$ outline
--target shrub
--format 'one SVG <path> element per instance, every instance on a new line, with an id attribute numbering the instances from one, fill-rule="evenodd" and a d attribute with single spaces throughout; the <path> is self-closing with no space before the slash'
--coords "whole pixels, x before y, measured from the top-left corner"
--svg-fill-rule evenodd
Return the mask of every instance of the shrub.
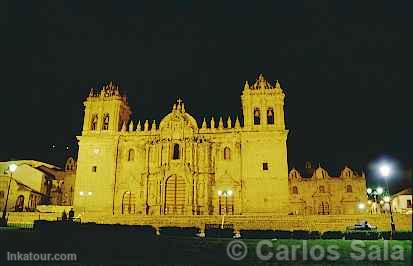
<path id="1" fill-rule="evenodd" d="M 206 227 L 205 232 L 206 237 L 211 237 L 228 238 L 232 238 L 233 236 L 233 229 L 229 228 L 219 229 L 221 228 L 207 228 Z"/>
<path id="2" fill-rule="evenodd" d="M 381 237 L 381 233 L 377 231 L 347 231 L 345 234 L 345 239 L 349 239 L 349 240 L 353 239 L 368 240 L 376 240 L 380 238 Z"/>
<path id="3" fill-rule="evenodd" d="M 310 232 L 305 230 L 293 230 L 291 234 L 292 238 L 295 239 L 309 239 L 310 235 Z"/>
<path id="4" fill-rule="evenodd" d="M 320 239 L 321 237 L 321 233 L 318 231 L 311 231 L 309 234 L 309 239 Z"/>
<path id="5" fill-rule="evenodd" d="M 394 234 L 393 239 L 398 240 L 411 240 L 413 239 L 413 235 L 411 231 L 396 231 Z"/>
<path id="6" fill-rule="evenodd" d="M 327 231 L 323 233 L 321 237 L 323 239 L 342 239 L 344 235 L 343 232 L 339 231 Z"/>
<path id="7" fill-rule="evenodd" d="M 272 239 L 276 238 L 275 234 L 273 230 L 240 230 L 240 234 L 242 238 L 251 239 Z"/>
<path id="8" fill-rule="evenodd" d="M 274 230 L 274 234 L 275 238 L 280 239 L 290 239 L 292 237 L 292 233 L 291 231 L 281 230 Z"/>
<path id="9" fill-rule="evenodd" d="M 199 228 L 195 227 L 160 227 L 159 229 L 161 237 L 162 235 L 171 236 L 194 236 L 200 231 Z"/>
<path id="10" fill-rule="evenodd" d="M 396 240 L 411 240 L 413 239 L 413 235 L 411 231 L 396 231 L 395 233 L 394 231 L 393 239 Z M 382 238 L 386 240 L 390 240 L 391 232 L 389 231 L 382 231 L 380 235 L 380 238 Z"/>

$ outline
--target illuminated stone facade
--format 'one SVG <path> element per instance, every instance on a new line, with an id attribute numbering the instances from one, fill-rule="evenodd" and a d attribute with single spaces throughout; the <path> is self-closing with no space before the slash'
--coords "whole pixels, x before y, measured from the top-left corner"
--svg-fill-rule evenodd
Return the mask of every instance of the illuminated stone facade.
<path id="1" fill-rule="evenodd" d="M 241 96 L 243 117 L 242 122 L 236 117 L 203 120 L 200 126 L 186 109 L 184 103 L 179 99 L 170 112 L 159 123 L 146 121 L 134 123 L 131 119 L 131 111 L 126 97 L 121 95 L 118 87 L 111 83 L 97 92 L 92 89 L 84 104 L 85 112 L 82 135 L 78 137 L 79 147 L 74 204 L 75 209 L 88 212 L 102 212 L 118 214 L 169 215 L 202 215 L 235 214 L 250 215 L 273 214 L 287 214 L 289 196 L 287 154 L 286 143 L 288 132 L 285 127 L 284 116 L 284 94 L 277 80 L 273 86 L 260 75 L 254 84 L 250 85 L 246 82 Z"/>
<path id="2" fill-rule="evenodd" d="M 319 166 L 317 169 L 313 169 L 311 165 L 307 165 L 305 170 L 301 173 L 296 169 L 292 169 L 289 174 L 290 208 L 293 214 L 306 215 L 325 215 L 332 214 L 336 215 L 343 214 L 353 214 L 366 213 L 367 207 L 366 182 L 364 172 L 361 176 L 346 166 L 342 171 L 339 177 L 331 177 L 326 170 Z"/>

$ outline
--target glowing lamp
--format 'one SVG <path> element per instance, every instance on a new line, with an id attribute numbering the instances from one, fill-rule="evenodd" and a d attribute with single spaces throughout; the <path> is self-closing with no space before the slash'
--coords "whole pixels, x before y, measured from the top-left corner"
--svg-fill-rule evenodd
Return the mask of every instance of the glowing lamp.
<path id="1" fill-rule="evenodd" d="M 380 195 L 384 192 L 384 190 L 382 187 L 378 187 L 376 190 L 379 196 Z"/>
<path id="2" fill-rule="evenodd" d="M 11 164 L 9 167 L 9 169 L 12 173 L 16 171 L 17 169 L 17 165 L 15 164 Z"/>
<path id="3" fill-rule="evenodd" d="M 383 177 L 387 178 L 390 174 L 391 173 L 391 169 L 389 165 L 385 164 L 382 164 L 379 168 L 380 173 Z"/>

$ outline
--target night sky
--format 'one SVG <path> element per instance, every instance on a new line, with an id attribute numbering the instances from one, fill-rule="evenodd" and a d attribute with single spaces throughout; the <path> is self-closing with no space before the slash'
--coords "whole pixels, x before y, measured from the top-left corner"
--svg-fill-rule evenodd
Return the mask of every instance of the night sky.
<path id="1" fill-rule="evenodd" d="M 171 110 L 172 105 L 179 96 L 184 100 L 187 109 L 200 123 L 203 117 L 236 115 L 241 113 L 240 95 L 245 81 L 254 82 L 260 72 L 272 83 L 278 78 L 286 95 L 286 123 L 289 130 L 288 151 L 289 167 L 302 167 L 307 159 L 325 167 L 334 175 L 347 164 L 360 172 L 364 169 L 373 181 L 374 173 L 368 165 L 384 156 L 397 162 L 400 171 L 411 169 L 413 150 L 413 126 L 411 65 L 412 34 L 409 7 L 390 1 L 372 1 L 368 4 L 348 1 L 321 1 L 268 1 L 260 6 L 241 1 L 213 4 L 209 1 L 186 1 L 157 4 L 141 1 L 95 1 L 2 1 L 0 8 L 0 20 L 3 27 L 0 45 L 1 51 L 1 98 L 0 111 L 2 115 L 0 160 L 19 159 L 34 159 L 63 165 L 66 157 L 77 153 L 76 136 L 80 134 L 83 116 L 83 102 L 91 87 L 98 88 L 108 81 L 114 80 L 128 96 L 135 121 L 145 119 L 158 121 Z M 411 177 L 400 174 L 392 183 L 407 184 Z"/>

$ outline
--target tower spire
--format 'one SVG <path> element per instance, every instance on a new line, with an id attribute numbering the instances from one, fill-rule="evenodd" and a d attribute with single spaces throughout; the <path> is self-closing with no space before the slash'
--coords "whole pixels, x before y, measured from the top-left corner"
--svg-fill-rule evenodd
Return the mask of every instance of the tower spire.
<path id="1" fill-rule="evenodd" d="M 141 123 L 139 119 L 136 129 L 137 132 L 141 131 Z"/>
<path id="2" fill-rule="evenodd" d="M 214 118 L 212 115 L 210 123 L 211 129 L 215 129 L 215 123 Z"/>
<path id="3" fill-rule="evenodd" d="M 244 88 L 244 90 L 248 90 L 250 88 L 248 82 L 249 81 L 245 81 Z"/>
<path id="4" fill-rule="evenodd" d="M 232 128 L 232 125 L 231 116 L 228 116 L 227 123 L 227 128 L 230 128 L 228 129 Z"/>
<path id="5" fill-rule="evenodd" d="M 207 125 L 206 126 L 206 121 L 205 116 L 202 123 L 202 127 L 200 128 L 205 129 L 206 129 Z"/>
<path id="6" fill-rule="evenodd" d="M 223 122 L 222 115 L 219 120 L 218 128 L 221 129 L 223 129 Z"/>
<path id="7" fill-rule="evenodd" d="M 241 128 L 240 127 L 240 122 L 238 116 L 236 116 L 235 127 L 237 129 Z"/>

